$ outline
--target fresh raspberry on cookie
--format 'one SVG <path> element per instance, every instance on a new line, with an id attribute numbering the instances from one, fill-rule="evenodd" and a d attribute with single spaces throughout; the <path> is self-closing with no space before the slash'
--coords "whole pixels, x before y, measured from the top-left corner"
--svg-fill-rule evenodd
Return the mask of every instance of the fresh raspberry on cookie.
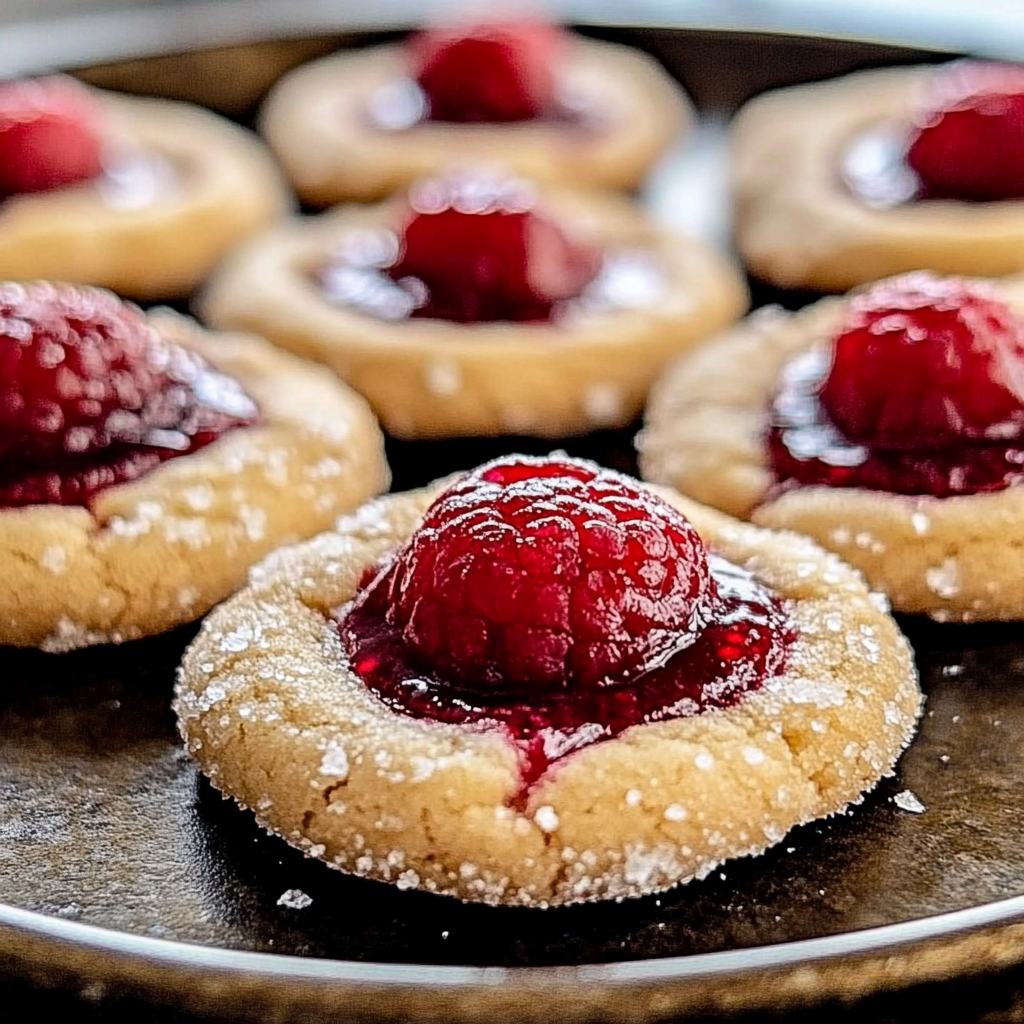
<path id="1" fill-rule="evenodd" d="M 538 21 L 509 21 L 475 24 L 457 28 L 428 30 L 411 36 L 408 45 L 413 74 L 426 96 L 431 120 L 464 123 L 504 123 L 530 120 L 551 112 L 556 106 L 556 70 L 558 58 L 565 46 L 564 33 L 553 25 Z"/>
<path id="2" fill-rule="evenodd" d="M 693 643 L 711 617 L 715 591 L 703 545 L 690 523 L 666 503 L 620 475 L 577 460 L 517 457 L 486 465 L 446 491 L 430 509 L 388 578 L 390 618 L 412 654 L 449 683 L 491 695 L 574 689 L 622 683 Z"/>
<path id="3" fill-rule="evenodd" d="M 963 62 L 955 65 L 938 78 L 938 102 L 918 115 L 915 130 L 907 151 L 907 162 L 921 181 L 921 198 L 975 201 L 994 201 L 1024 198 L 1024 68 L 1011 65 Z"/>
<path id="4" fill-rule="evenodd" d="M 192 320 L 166 309 L 144 312 L 103 289 L 38 281 L 0 283 L 0 579 L 0 643 L 55 652 L 153 635 L 197 619 L 243 584 L 249 566 L 289 538 L 321 532 L 339 515 L 387 485 L 380 433 L 369 408 L 326 370 L 286 354 L 256 336 L 206 333 Z"/>
<path id="5" fill-rule="evenodd" d="M 823 300 L 790 315 L 777 309 L 711 341 L 698 358 L 680 362 L 654 391 L 642 440 L 644 475 L 761 525 L 805 533 L 853 564 L 898 612 L 929 614 L 942 621 L 1020 620 L 1024 548 L 1024 297 L 1019 282 L 953 278 L 921 271 L 881 281 L 843 298 Z"/>
<path id="6" fill-rule="evenodd" d="M 100 103 L 83 87 L 70 78 L 54 77 L 0 83 L 0 198 L 18 194 L 47 191 L 95 178 L 102 172 L 103 131 L 104 114 Z"/>
<path id="7" fill-rule="evenodd" d="M 775 474 L 784 486 L 823 484 L 938 497 L 1000 490 L 1020 479 L 1024 457 L 1024 323 L 990 285 L 920 272 L 882 281 L 851 299 L 837 333 L 826 347 L 796 356 L 782 373 L 771 406 L 767 444 Z"/>
<path id="8" fill-rule="evenodd" d="M 255 421 L 257 407 L 233 379 L 213 370 L 199 355 L 162 340 L 139 309 L 100 289 L 37 282 L 0 285 L 0 508 L 40 503 L 85 504 L 98 489 L 134 478 L 164 460 L 200 447 L 230 429 Z"/>
<path id="9" fill-rule="evenodd" d="M 517 179 L 476 174 L 427 180 L 413 189 L 410 198 L 413 214 L 402 230 L 400 257 L 386 273 L 410 292 L 417 303 L 410 315 L 467 323 L 504 320 L 514 322 L 548 320 L 556 302 L 577 296 L 596 275 L 602 262 L 599 249 L 572 241 L 558 225 L 536 209 L 536 192 L 527 184 Z"/>
<path id="10" fill-rule="evenodd" d="M 1015 437 L 1024 433 L 1024 323 L 989 286 L 921 272 L 881 282 L 853 298 L 833 345 L 831 366 L 820 392 L 822 406 L 847 439 L 881 448 L 931 448 L 962 441 Z"/>

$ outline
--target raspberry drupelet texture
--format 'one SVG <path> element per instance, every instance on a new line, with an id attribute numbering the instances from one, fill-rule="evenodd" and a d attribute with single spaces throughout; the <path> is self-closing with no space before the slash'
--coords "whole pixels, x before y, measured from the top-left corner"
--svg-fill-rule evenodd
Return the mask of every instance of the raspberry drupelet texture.
<path id="1" fill-rule="evenodd" d="M 849 440 L 887 448 L 918 448 L 962 441 L 1020 436 L 1024 429 L 1024 324 L 992 289 L 960 280 L 920 273 L 882 282 L 852 300 L 848 315 L 834 343 L 831 368 L 821 390 L 821 403 L 829 416 Z"/>
<path id="2" fill-rule="evenodd" d="M 0 84 L 0 199 L 19 194 L 41 192 L 93 179 L 102 173 L 103 112 L 99 104 L 85 88 L 70 78 L 54 77 L 42 79 L 16 81 Z"/>
<path id="3" fill-rule="evenodd" d="M 163 461 L 205 445 L 227 430 L 255 421 L 257 408 L 234 380 L 213 370 L 199 355 L 163 341 L 139 309 L 100 289 L 38 282 L 0 284 L 0 508 L 40 503 L 83 504 L 100 488 L 135 478 Z"/>
<path id="4" fill-rule="evenodd" d="M 988 285 L 920 272 L 880 282 L 852 300 L 847 315 L 828 352 L 809 352 L 789 365 L 773 402 L 769 445 L 778 476 L 806 483 L 858 486 L 939 497 L 1003 488 L 1016 480 L 1024 468 L 1024 323 Z"/>
<path id="5" fill-rule="evenodd" d="M 994 201 L 1024 198 L 1024 68 L 1010 65 L 965 61 L 954 65 L 938 77 L 936 103 L 920 114 L 907 153 L 907 162 L 920 178 L 920 198 L 971 201 Z"/>
<path id="6" fill-rule="evenodd" d="M 413 74 L 426 97 L 431 120 L 461 123 L 509 123 L 535 119 L 551 112 L 556 106 L 556 70 L 559 56 L 564 48 L 564 34 L 554 26 L 538 21 L 511 21 L 476 24 L 459 28 L 429 30 L 410 37 L 408 48 Z"/>
<path id="7" fill-rule="evenodd" d="M 429 511 L 409 546 L 401 553 L 390 584 L 391 620 L 414 655 L 457 686 L 501 694 L 591 686 L 623 681 L 692 642 L 709 619 L 714 588 L 702 542 L 689 522 L 672 508 L 618 475 L 581 462 L 520 459 L 486 466 L 451 488 Z"/>

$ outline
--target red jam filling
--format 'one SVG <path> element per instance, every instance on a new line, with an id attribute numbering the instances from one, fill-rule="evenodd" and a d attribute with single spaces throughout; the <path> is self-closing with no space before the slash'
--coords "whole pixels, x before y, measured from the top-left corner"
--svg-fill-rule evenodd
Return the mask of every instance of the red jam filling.
<path id="1" fill-rule="evenodd" d="M 775 476 L 783 484 L 859 487 L 904 494 L 943 497 L 999 490 L 1019 482 L 1024 472 L 1024 324 L 989 287 L 921 272 L 878 283 L 852 300 L 847 317 L 828 351 L 813 351 L 797 357 L 784 371 L 771 404 L 767 444 Z"/>
<path id="2" fill-rule="evenodd" d="M 198 450 L 227 431 L 254 423 L 258 409 L 234 380 L 214 370 L 193 352 L 164 342 L 150 326 L 142 312 L 101 289 L 39 283 L 0 285 L 0 509 L 40 504 L 86 505 L 102 489 L 138 478 L 166 460 Z"/>
<path id="3" fill-rule="evenodd" d="M 560 305 L 578 296 L 597 276 L 603 264 L 600 252 L 595 248 L 569 238 L 561 228 L 536 208 L 536 196 L 531 188 L 519 180 L 475 175 L 424 181 L 410 192 L 410 210 L 400 234 L 380 233 L 355 237 L 342 255 L 321 271 L 321 283 L 332 298 L 386 319 L 430 318 L 462 323 L 498 322 L 549 322 Z"/>
<path id="4" fill-rule="evenodd" d="M 54 77 L 41 79 L 16 81 L 0 84 L 0 198 L 21 194 L 47 191 L 96 178 L 102 174 L 103 124 L 104 118 L 101 106 L 86 89 L 70 78 Z"/>
<path id="5" fill-rule="evenodd" d="M 456 29 L 430 30 L 413 35 L 406 44 L 410 69 L 426 100 L 429 120 L 459 123 L 507 123 L 531 120 L 551 115 L 558 110 L 556 70 L 565 47 L 565 33 L 552 25 L 538 21 L 511 21 L 474 24 Z"/>
<path id="6" fill-rule="evenodd" d="M 373 693 L 396 711 L 420 718 L 501 729 L 518 752 L 521 772 L 521 797 L 559 758 L 639 724 L 689 716 L 732 705 L 782 671 L 794 632 L 779 600 L 747 572 L 706 551 L 690 522 L 660 499 L 620 475 L 583 461 L 517 456 L 487 464 L 452 487 L 435 502 L 407 546 L 388 565 L 370 572 L 354 602 L 339 613 L 339 629 L 353 668 Z"/>

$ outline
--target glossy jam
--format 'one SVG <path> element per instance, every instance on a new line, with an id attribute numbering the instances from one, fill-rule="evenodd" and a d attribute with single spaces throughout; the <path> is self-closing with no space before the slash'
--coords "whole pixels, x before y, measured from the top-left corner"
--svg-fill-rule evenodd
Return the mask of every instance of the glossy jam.
<path id="1" fill-rule="evenodd" d="M 103 451 L 79 455 L 69 454 L 42 469 L 35 460 L 0 459 L 0 510 L 39 504 L 54 504 L 72 506 L 87 506 L 99 491 L 112 486 L 136 480 L 169 459 L 196 452 L 218 438 L 220 433 L 210 431 L 198 434 L 188 439 L 184 449 L 175 449 L 121 444 L 113 445 Z"/>
<path id="2" fill-rule="evenodd" d="M 922 448 L 876 449 L 849 441 L 829 420 L 819 400 L 819 392 L 830 365 L 826 353 L 817 351 L 804 354 L 791 362 L 782 375 L 780 385 L 771 405 L 767 444 L 772 468 L 780 484 L 819 485 L 866 488 L 900 494 L 942 497 L 997 491 L 1024 480 L 1024 439 L 968 442 L 934 449 Z"/>
<path id="3" fill-rule="evenodd" d="M 629 683 L 540 696 L 528 702 L 505 698 L 492 702 L 481 701 L 480 695 L 457 690 L 413 663 L 397 632 L 385 621 L 383 574 L 371 582 L 373 594 L 354 611 L 344 607 L 338 614 L 339 629 L 353 668 L 373 693 L 393 710 L 419 718 L 502 730 L 518 752 L 521 775 L 521 800 L 554 762 L 580 748 L 613 737 L 631 726 L 695 715 L 707 710 L 729 707 L 782 671 L 795 634 L 777 597 L 745 571 L 712 554 L 708 559 L 719 593 L 716 619 L 696 641 Z"/>
<path id="4" fill-rule="evenodd" d="M 424 296 L 414 280 L 394 281 L 387 270 L 398 258 L 400 243 L 396 233 L 387 228 L 349 232 L 317 275 L 316 282 L 328 301 L 380 319 L 398 321 L 422 316 Z M 648 307 L 662 298 L 668 286 L 667 270 L 652 251 L 644 249 L 617 248 L 605 252 L 596 276 L 577 296 L 551 305 L 546 315 L 519 322 L 565 324 L 613 311 Z"/>

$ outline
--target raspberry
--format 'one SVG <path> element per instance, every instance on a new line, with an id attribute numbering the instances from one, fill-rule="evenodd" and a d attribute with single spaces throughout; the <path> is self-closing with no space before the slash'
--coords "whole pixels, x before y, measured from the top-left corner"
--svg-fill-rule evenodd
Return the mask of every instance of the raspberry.
<path id="1" fill-rule="evenodd" d="M 413 74 L 428 99 L 430 118 L 435 121 L 501 123 L 535 119 L 554 108 L 556 87 L 554 70 L 564 43 L 563 33 L 553 26 L 541 22 L 521 21 L 472 25 L 459 29 L 425 31 L 412 36 L 408 45 Z"/>
<path id="2" fill-rule="evenodd" d="M 991 289 L 983 285 L 919 272 L 880 282 L 855 298 L 834 344 L 832 364 L 820 392 L 820 401 L 830 419 L 848 440 L 877 449 L 936 449 L 966 441 L 1005 440 L 1024 435 L 1024 324 Z"/>
<path id="3" fill-rule="evenodd" d="M 167 459 L 181 453 L 168 450 L 117 447 L 115 451 L 106 451 L 98 456 L 69 459 L 60 468 L 33 472 L 31 468 L 8 475 L 4 471 L 7 467 L 0 468 L 0 510 L 39 504 L 87 505 L 92 496 L 108 487 L 127 482 L 141 477 Z"/>
<path id="4" fill-rule="evenodd" d="M 0 499 L 8 506 L 46 500 L 80 504 L 101 487 L 138 476 L 157 461 L 191 450 L 230 428 L 253 421 L 256 408 L 233 380 L 215 372 L 198 355 L 163 341 L 149 325 L 143 312 L 101 289 L 41 283 L 0 285 Z"/>
<path id="5" fill-rule="evenodd" d="M 422 523 L 391 568 L 376 581 L 387 587 L 388 622 L 399 632 L 412 658 L 454 687 L 492 696 L 586 689 L 625 682 L 693 643 L 710 619 L 716 593 L 703 544 L 691 524 L 664 501 L 620 475 L 582 460 L 513 456 L 484 465 L 445 491 L 427 512 Z"/>
<path id="6" fill-rule="evenodd" d="M 94 178 L 102 172 L 102 109 L 85 88 L 69 78 L 55 77 L 45 79 L 17 81 L 0 85 L 0 197 L 50 190 Z"/>
<path id="7" fill-rule="evenodd" d="M 390 277 L 408 287 L 419 303 L 411 315 L 461 322 L 502 321 L 538 321 L 548 319 L 556 302 L 576 296 L 596 276 L 601 260 L 598 250 L 569 240 L 557 225 L 534 210 L 535 196 L 524 183 L 511 179 L 472 176 L 430 180 L 417 185 L 410 196 L 414 212 L 404 229 L 398 261 L 387 271 Z"/>
<path id="8" fill-rule="evenodd" d="M 921 179 L 921 198 L 988 201 L 1024 198 L 1024 68 L 1006 65 L 962 62 L 945 73 L 939 80 L 940 97 L 936 105 L 918 117 L 916 130 L 908 149 L 907 162 Z"/>

